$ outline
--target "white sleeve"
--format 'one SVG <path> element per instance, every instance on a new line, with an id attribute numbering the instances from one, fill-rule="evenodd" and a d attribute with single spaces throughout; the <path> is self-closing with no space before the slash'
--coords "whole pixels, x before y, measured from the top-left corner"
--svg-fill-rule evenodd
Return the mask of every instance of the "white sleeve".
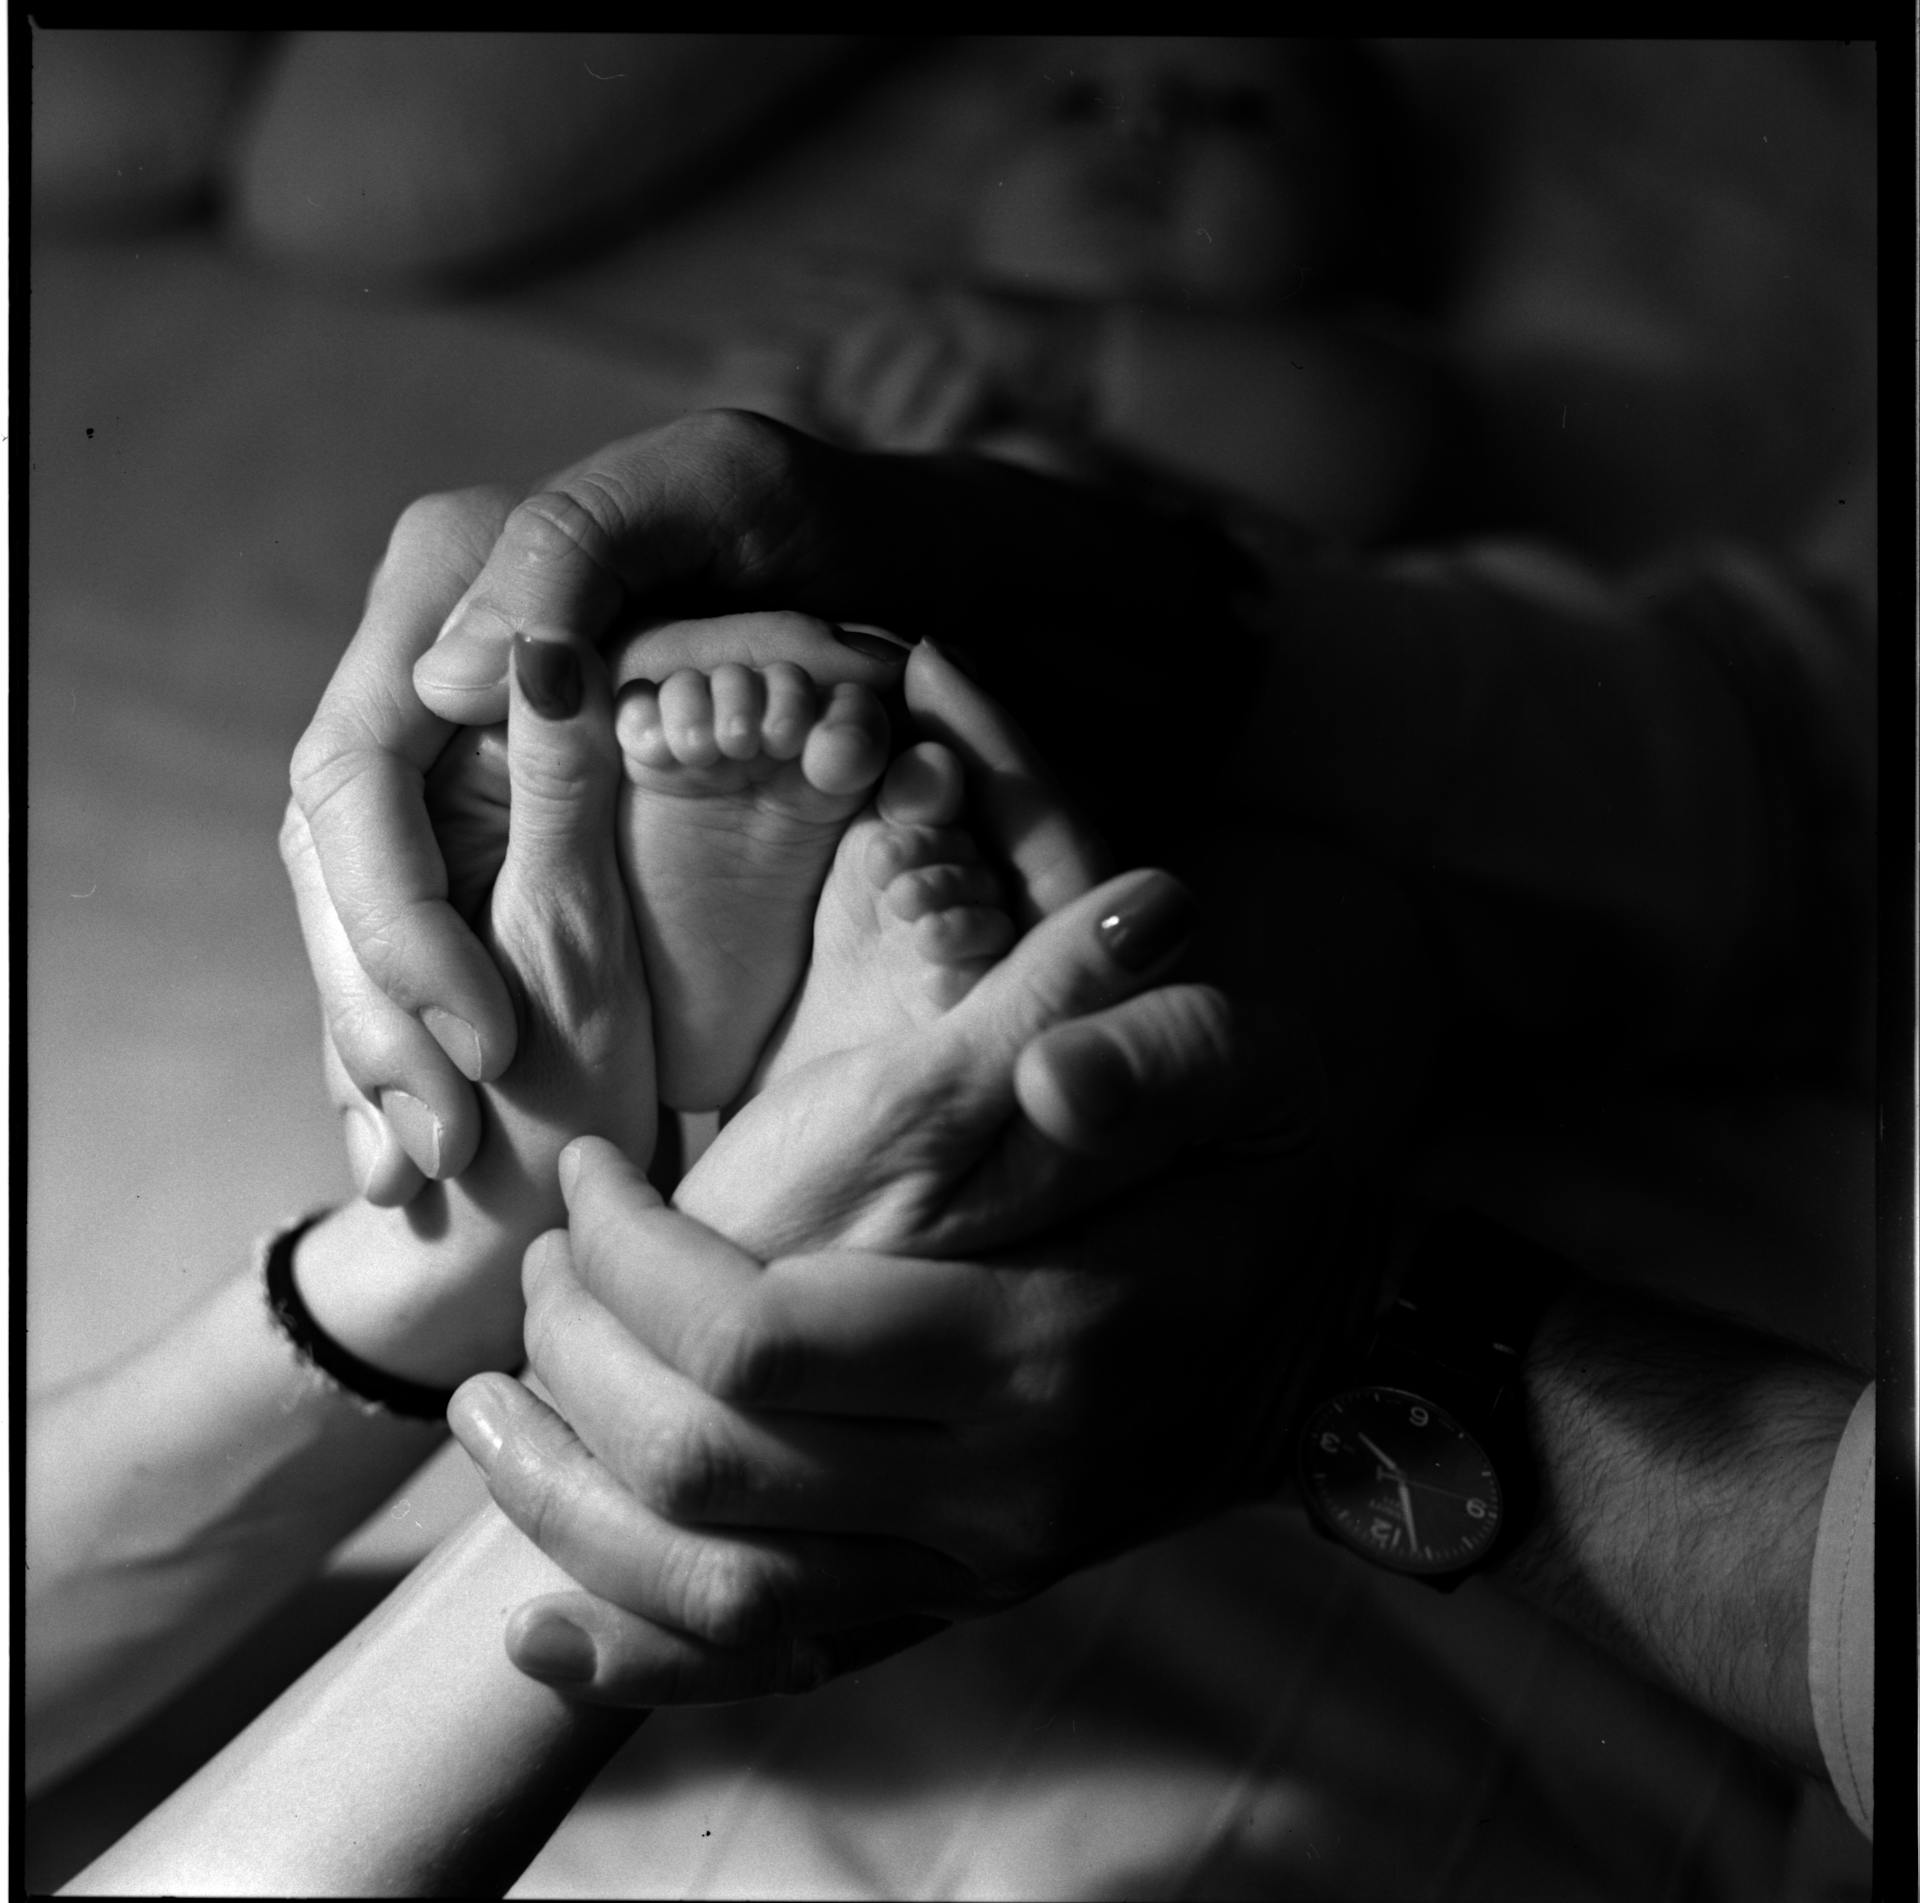
<path id="1" fill-rule="evenodd" d="M 1871 1839 L 1873 1818 L 1874 1610 L 1874 1546 L 1875 1388 L 1870 1384 L 1857 1402 L 1841 1440 L 1828 1481 L 1817 1538 L 1809 1604 L 1809 1685 L 1817 1735 L 1834 1788 L 1854 1823 Z"/>

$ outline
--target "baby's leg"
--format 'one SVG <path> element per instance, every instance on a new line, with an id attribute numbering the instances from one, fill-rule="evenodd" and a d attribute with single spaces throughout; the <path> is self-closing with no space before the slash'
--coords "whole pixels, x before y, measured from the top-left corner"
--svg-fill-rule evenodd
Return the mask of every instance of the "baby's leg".
<path id="1" fill-rule="evenodd" d="M 844 832 L 887 763 L 887 725 L 877 697 L 867 688 L 845 683 L 822 695 L 798 666 L 777 661 L 766 666 L 722 665 L 708 673 L 684 668 L 660 684 L 635 680 L 622 693 L 617 724 L 627 773 L 619 841 L 654 999 L 661 1097 L 676 1110 L 719 1109 L 740 1095 L 805 966 L 816 906 Z"/>

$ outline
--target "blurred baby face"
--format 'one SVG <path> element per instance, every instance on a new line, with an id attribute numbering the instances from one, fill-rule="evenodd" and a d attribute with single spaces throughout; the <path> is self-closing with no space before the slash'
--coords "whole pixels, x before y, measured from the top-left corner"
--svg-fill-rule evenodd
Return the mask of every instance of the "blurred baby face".
<path id="1" fill-rule="evenodd" d="M 1345 143 L 1337 105 L 1320 82 L 1320 59 L 1310 44 L 1254 38 L 1064 40 L 1042 61 L 1030 131 L 1000 180 L 990 184 L 977 231 L 978 260 L 989 275 L 1032 289 L 1087 296 L 1121 296 L 1235 307 L 1263 307 L 1311 298 L 1326 287 L 1334 222 L 1343 213 Z"/>

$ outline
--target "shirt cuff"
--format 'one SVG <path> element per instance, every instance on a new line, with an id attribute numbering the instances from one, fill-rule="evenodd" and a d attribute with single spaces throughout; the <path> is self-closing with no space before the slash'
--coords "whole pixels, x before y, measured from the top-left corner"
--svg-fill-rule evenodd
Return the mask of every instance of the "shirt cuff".
<path id="1" fill-rule="evenodd" d="M 1875 1388 L 1870 1384 L 1857 1402 L 1841 1440 L 1828 1481 L 1817 1537 L 1809 1603 L 1809 1685 L 1816 1731 L 1833 1787 L 1854 1823 L 1871 1841 L 1873 1816 L 1874 1608 L 1874 1542 Z"/>

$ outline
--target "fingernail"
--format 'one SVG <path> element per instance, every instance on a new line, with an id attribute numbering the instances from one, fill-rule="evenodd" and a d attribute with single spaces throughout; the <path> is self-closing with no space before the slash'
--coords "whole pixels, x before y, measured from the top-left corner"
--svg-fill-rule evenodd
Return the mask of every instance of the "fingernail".
<path id="1" fill-rule="evenodd" d="M 1191 937 L 1198 924 L 1198 905 L 1192 894 L 1180 883 L 1163 875 L 1146 882 L 1099 921 L 1098 932 L 1110 956 L 1127 972 L 1142 973 L 1163 960 Z"/>
<path id="2" fill-rule="evenodd" d="M 384 1150 L 384 1136 L 378 1121 L 370 1110 L 361 1105 L 342 1111 L 342 1125 L 352 1179 L 359 1194 L 366 1194 Z"/>
<path id="3" fill-rule="evenodd" d="M 514 1634 L 512 1658 L 522 1671 L 551 1683 L 577 1684 L 592 1680 L 596 1669 L 596 1653 L 589 1635 L 578 1626 L 556 1615 L 547 1614 L 537 1618 Z"/>
<path id="4" fill-rule="evenodd" d="M 1083 1122 L 1094 1129 L 1106 1129 L 1121 1123 L 1133 1112 L 1138 1096 L 1138 1083 L 1131 1065 L 1113 1041 L 1097 1029 L 1069 1026 L 1054 1033 L 1049 1050 L 1058 1076 L 1070 1095 L 1076 1113 Z"/>
<path id="5" fill-rule="evenodd" d="M 897 665 L 905 665 L 912 650 L 910 644 L 882 629 L 868 625 L 854 624 L 837 624 L 831 630 L 834 640 L 858 653 Z"/>
<path id="6" fill-rule="evenodd" d="M 427 1176 L 437 1175 L 444 1127 L 424 1102 L 404 1092 L 390 1090 L 381 1093 L 381 1109 L 410 1156 Z"/>
<path id="7" fill-rule="evenodd" d="M 581 1157 L 576 1145 L 570 1143 L 560 1154 L 557 1167 L 558 1178 L 563 1197 L 570 1201 L 574 1184 L 581 1166 Z"/>
<path id="8" fill-rule="evenodd" d="M 479 1037 L 473 1026 L 442 1007 L 429 1007 L 422 1012 L 422 1023 L 469 1081 L 479 1081 L 482 1074 L 482 1052 Z"/>
<path id="9" fill-rule="evenodd" d="M 502 639 L 467 633 L 456 619 L 448 623 L 434 645 L 415 664 L 415 681 L 437 688 L 461 691 L 492 689 L 504 684 L 507 667 L 507 643 Z"/>
<path id="10" fill-rule="evenodd" d="M 483 1473 L 490 1474 L 504 1448 L 504 1436 L 488 1406 L 489 1392 L 484 1380 L 474 1379 L 462 1384 L 449 1405 L 447 1417 L 451 1431 L 462 1447 Z"/>
<path id="11" fill-rule="evenodd" d="M 568 642 L 542 640 L 521 632 L 513 640 L 513 668 L 526 701 L 544 718 L 557 721 L 571 719 L 580 710 L 584 683 L 578 655 Z"/>

